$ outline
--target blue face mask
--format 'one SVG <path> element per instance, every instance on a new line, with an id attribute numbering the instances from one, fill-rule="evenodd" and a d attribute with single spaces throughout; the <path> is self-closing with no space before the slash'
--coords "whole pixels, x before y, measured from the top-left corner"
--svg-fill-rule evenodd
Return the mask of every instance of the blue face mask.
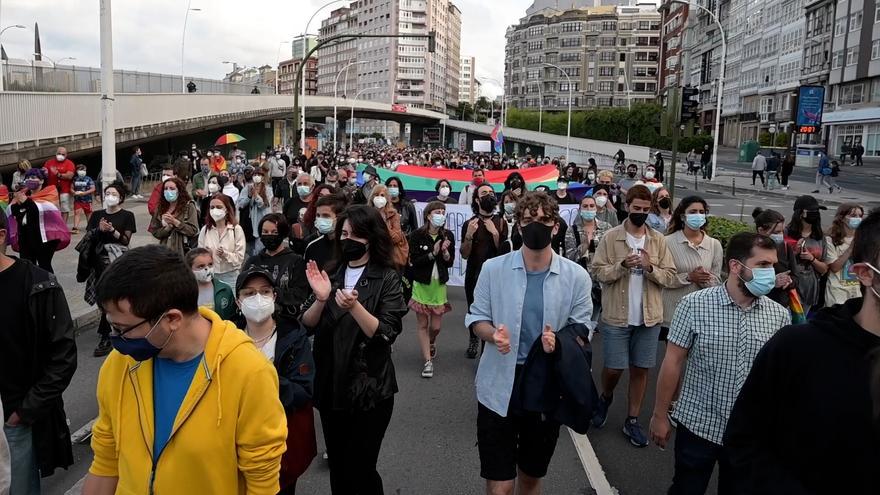
<path id="1" fill-rule="evenodd" d="M 174 190 L 166 190 L 165 189 L 164 194 L 165 199 L 169 202 L 174 202 L 177 200 L 178 196 L 178 191 Z"/>
<path id="2" fill-rule="evenodd" d="M 740 264 L 744 267 L 752 271 L 752 280 L 746 281 L 740 276 L 749 292 L 756 297 L 760 297 L 769 294 L 771 290 L 775 287 L 776 279 L 775 269 L 773 267 L 757 268 L 750 268 L 741 263 Z"/>
<path id="3" fill-rule="evenodd" d="M 392 198 L 396 198 L 399 196 L 400 192 L 398 187 L 389 187 L 388 190 L 389 193 Z"/>
<path id="4" fill-rule="evenodd" d="M 148 341 L 149 335 L 154 331 L 165 316 L 164 312 L 159 320 L 143 338 L 130 339 L 119 335 L 110 335 L 111 344 L 116 350 L 122 354 L 130 356 L 137 361 L 144 361 L 157 356 L 170 340 L 173 334 L 170 333 L 164 344 L 160 347 L 155 346 Z"/>
<path id="5" fill-rule="evenodd" d="M 505 213 L 509 215 L 514 213 L 516 204 L 514 203 L 505 203 L 504 205 L 504 209 Z"/>
<path id="6" fill-rule="evenodd" d="M 333 219 L 327 218 L 315 218 L 315 226 L 319 233 L 326 235 L 333 231 L 335 221 Z"/>
<path id="7" fill-rule="evenodd" d="M 585 221 L 593 221 L 596 217 L 597 212 L 592 210 L 581 210 L 579 214 L 581 218 Z"/>
<path id="8" fill-rule="evenodd" d="M 434 226 L 438 228 L 445 226 L 446 222 L 446 215 L 442 214 L 432 214 L 431 217 L 431 221 Z"/>
<path id="9" fill-rule="evenodd" d="M 772 234 L 768 236 L 777 244 L 775 245 L 779 245 L 783 244 L 784 240 L 784 235 L 782 234 Z"/>
<path id="10" fill-rule="evenodd" d="M 311 190 L 310 186 L 306 185 L 299 185 L 301 186 L 297 186 L 297 192 L 300 197 L 304 197 L 309 195 L 311 191 Z"/>
<path id="11" fill-rule="evenodd" d="M 847 220 L 848 224 L 851 229 L 856 229 L 860 226 L 862 219 L 861 217 L 848 217 Z"/>
<path id="12" fill-rule="evenodd" d="M 685 222 L 687 226 L 694 230 L 697 230 L 704 226 L 706 222 L 706 216 L 703 214 L 685 214 Z"/>

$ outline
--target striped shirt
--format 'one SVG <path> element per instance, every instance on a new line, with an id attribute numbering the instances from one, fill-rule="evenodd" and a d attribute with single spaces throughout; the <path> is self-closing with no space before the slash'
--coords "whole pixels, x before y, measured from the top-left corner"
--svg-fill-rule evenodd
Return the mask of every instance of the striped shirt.
<path id="1" fill-rule="evenodd" d="M 700 438 L 720 445 L 734 403 L 749 373 L 755 358 L 765 343 L 781 328 L 792 323 L 788 310 L 765 296 L 758 298 L 748 309 L 742 309 L 731 299 L 725 284 L 695 292 L 684 297 L 675 312 L 667 341 L 689 351 L 680 399 L 672 417 Z"/>
<path id="2" fill-rule="evenodd" d="M 696 284 L 690 282 L 686 279 L 691 272 L 700 266 L 714 276 L 707 286 L 715 286 L 721 283 L 720 277 L 723 261 L 723 248 L 718 240 L 705 233 L 701 244 L 693 246 L 684 234 L 684 230 L 680 230 L 665 237 L 667 246 L 673 258 L 676 270 L 676 275 L 672 283 L 664 287 L 662 296 L 664 313 L 662 326 L 669 327 L 671 321 L 676 308 L 683 297 L 702 288 Z"/>

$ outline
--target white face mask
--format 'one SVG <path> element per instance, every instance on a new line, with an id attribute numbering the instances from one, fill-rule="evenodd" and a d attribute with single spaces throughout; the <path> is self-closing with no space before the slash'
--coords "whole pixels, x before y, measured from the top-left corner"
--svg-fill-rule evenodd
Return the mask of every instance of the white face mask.
<path id="1" fill-rule="evenodd" d="M 86 171 L 84 170 L 80 170 L 76 172 L 79 177 L 85 177 L 86 175 Z"/>
<path id="2" fill-rule="evenodd" d="M 259 184 L 263 182 L 262 181 L 263 177 L 259 175 L 255 175 L 254 177 L 253 175 L 253 181 L 255 184 Z"/>
<path id="3" fill-rule="evenodd" d="M 209 266 L 198 270 L 193 270 L 195 277 L 198 282 L 203 283 L 212 282 L 214 275 L 214 270 L 213 266 Z"/>
<path id="4" fill-rule="evenodd" d="M 214 183 L 209 183 L 208 185 L 208 189 L 209 193 L 213 194 L 218 192 L 220 188 L 218 184 Z"/>
<path id="5" fill-rule="evenodd" d="M 601 208 L 606 206 L 608 199 L 606 196 L 600 196 L 602 195 L 598 196 L 595 196 L 595 199 L 597 206 Z"/>
<path id="6" fill-rule="evenodd" d="M 644 175 L 646 179 L 653 179 L 655 176 L 655 172 L 651 171 L 646 171 Z"/>
<path id="7" fill-rule="evenodd" d="M 215 221 L 220 221 L 226 217 L 226 209 L 224 208 L 210 207 L 210 215 Z"/>
<path id="8" fill-rule="evenodd" d="M 450 192 L 451 192 L 449 187 L 444 187 L 446 186 L 439 188 L 439 192 L 440 196 L 446 197 L 449 196 Z"/>
<path id="9" fill-rule="evenodd" d="M 387 204 L 387 199 L 381 196 L 377 196 L 373 198 L 373 204 L 376 208 L 380 209 L 384 208 Z"/>
<path id="10" fill-rule="evenodd" d="M 242 313 L 248 321 L 259 323 L 266 321 L 274 312 L 274 299 L 260 294 L 256 294 L 240 301 Z"/>
<path id="11" fill-rule="evenodd" d="M 63 162 L 65 160 L 66 156 L 62 154 L 57 154 L 56 156 L 56 160 L 59 162 Z"/>
<path id="12" fill-rule="evenodd" d="M 110 194 L 106 194 L 104 198 L 104 204 L 105 208 L 110 207 L 114 207 L 118 205 L 120 201 L 119 197 L 115 195 Z"/>
<path id="13" fill-rule="evenodd" d="M 163 175 L 161 180 L 164 182 L 172 177 L 168 175 Z"/>

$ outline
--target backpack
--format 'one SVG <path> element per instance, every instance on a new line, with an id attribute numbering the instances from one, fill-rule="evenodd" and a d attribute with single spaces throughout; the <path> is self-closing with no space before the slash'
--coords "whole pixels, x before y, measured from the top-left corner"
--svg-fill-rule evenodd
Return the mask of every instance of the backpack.
<path id="1" fill-rule="evenodd" d="M 827 165 L 825 165 L 825 166 L 819 169 L 819 174 L 823 176 L 828 176 L 832 175 L 832 169 Z"/>

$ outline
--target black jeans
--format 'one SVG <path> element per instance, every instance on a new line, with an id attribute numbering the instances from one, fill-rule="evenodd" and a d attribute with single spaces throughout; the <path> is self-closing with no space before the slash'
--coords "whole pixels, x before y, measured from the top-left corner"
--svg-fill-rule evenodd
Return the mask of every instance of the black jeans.
<path id="1" fill-rule="evenodd" d="M 52 260 L 59 242 L 57 239 L 49 242 L 42 243 L 32 246 L 22 246 L 20 254 L 22 259 L 26 259 L 41 268 L 51 273 L 55 273 L 52 267 Z"/>
<path id="2" fill-rule="evenodd" d="M 783 173 L 782 175 L 781 173 L 781 182 L 782 186 L 788 186 L 788 183 L 789 175 L 787 175 Z"/>
<path id="3" fill-rule="evenodd" d="M 753 170 L 752 173 L 752 185 L 756 185 L 755 184 L 756 177 L 760 177 L 763 186 L 764 185 L 765 185 L 764 171 L 759 171 Z"/>
<path id="4" fill-rule="evenodd" d="M 705 493 L 711 478 L 716 461 L 719 465 L 718 490 L 719 495 L 726 495 L 731 493 L 729 474 L 730 465 L 722 446 L 704 439 L 688 430 L 680 423 L 676 431 L 675 446 L 675 463 L 673 483 L 668 492 L 669 495 L 692 495 Z"/>
<path id="5" fill-rule="evenodd" d="M 323 433 L 327 450 L 330 471 L 331 491 L 333 495 L 384 495 L 382 479 L 376 468 L 379 453 L 384 436 L 392 415 L 394 397 L 382 401 L 371 411 L 320 411 Z"/>

